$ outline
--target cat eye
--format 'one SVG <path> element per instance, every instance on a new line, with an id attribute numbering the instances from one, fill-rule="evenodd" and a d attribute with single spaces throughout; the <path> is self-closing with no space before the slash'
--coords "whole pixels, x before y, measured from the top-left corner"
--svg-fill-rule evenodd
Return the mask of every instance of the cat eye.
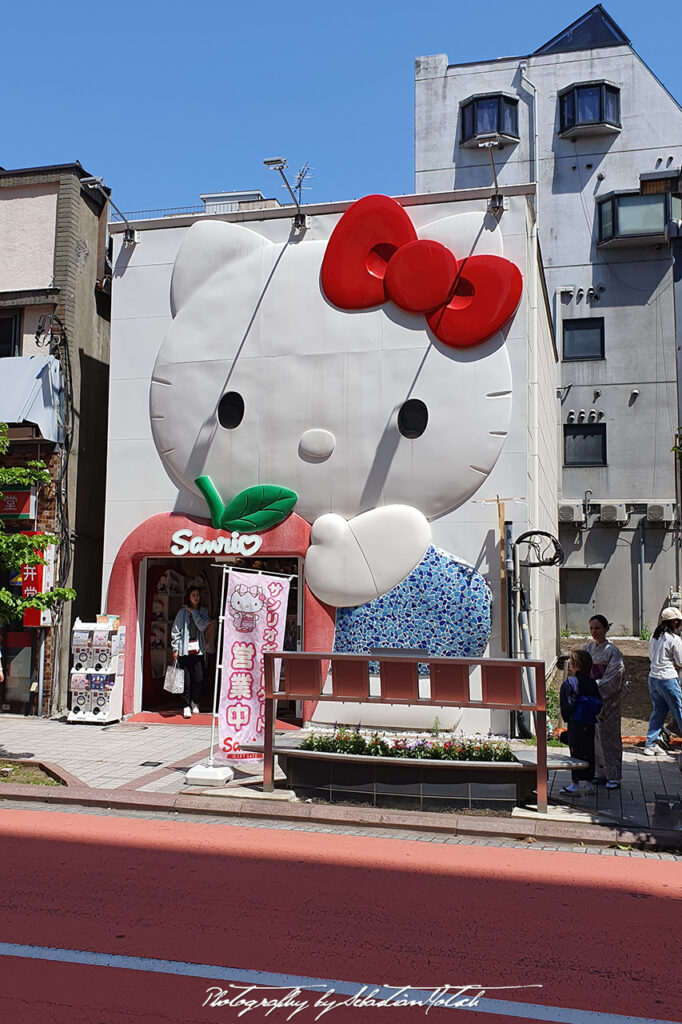
<path id="1" fill-rule="evenodd" d="M 399 430 L 402 435 L 407 438 L 413 439 L 421 436 L 426 429 L 428 422 L 428 409 L 424 402 L 418 399 L 410 399 L 403 403 L 399 411 L 397 421 Z"/>
<path id="2" fill-rule="evenodd" d="M 232 391 L 224 394 L 220 400 L 217 412 L 220 425 L 226 429 L 234 429 L 240 425 L 244 415 L 244 401 L 241 395 L 237 392 Z"/>

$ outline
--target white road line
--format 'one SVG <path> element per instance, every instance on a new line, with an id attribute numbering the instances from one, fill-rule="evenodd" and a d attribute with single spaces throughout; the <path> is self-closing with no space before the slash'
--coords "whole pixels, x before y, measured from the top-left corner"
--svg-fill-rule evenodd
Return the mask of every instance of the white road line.
<path id="1" fill-rule="evenodd" d="M 4 942 L 0 942 L 0 956 L 5 956 L 90 966 L 105 967 L 207 979 L 211 981 L 285 989 L 297 988 L 306 991 L 331 993 L 332 988 L 337 995 L 354 996 L 364 989 L 364 995 L 372 994 L 375 999 L 384 999 L 395 993 L 395 988 L 365 983 L 306 977 L 179 961 Z M 476 1006 L 462 1007 L 465 1011 L 516 1017 L 530 1021 L 544 1021 L 553 1024 L 677 1024 L 675 1022 L 658 1019 L 516 1002 L 501 999 L 481 998 Z M 410 988 L 408 998 L 423 1001 L 426 1006 L 433 990 Z M 468 995 L 473 994 L 479 986 L 473 985 Z M 328 1017 L 333 1022 L 332 1010 Z"/>

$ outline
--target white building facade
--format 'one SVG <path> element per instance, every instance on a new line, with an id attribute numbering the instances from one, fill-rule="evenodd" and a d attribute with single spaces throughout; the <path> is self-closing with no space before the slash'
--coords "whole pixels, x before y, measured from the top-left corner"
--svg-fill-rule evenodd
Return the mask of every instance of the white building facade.
<path id="1" fill-rule="evenodd" d="M 554 398 L 558 364 L 536 238 L 532 185 L 503 189 L 503 207 L 492 209 L 485 189 L 306 207 L 306 228 L 292 227 L 292 207 L 136 221 L 136 243 L 126 245 L 124 226 L 113 224 L 114 257 L 104 603 L 128 628 L 123 713 L 161 707 L 169 624 L 184 585 L 197 582 L 212 616 L 218 613 L 218 561 L 294 574 L 287 620 L 292 647 L 315 651 L 398 647 L 472 656 L 508 653 L 500 562 L 500 518 L 515 537 L 534 528 L 556 533 L 557 475 Z M 551 665 L 556 657 L 558 570 L 533 573 L 533 654 Z M 277 487 L 294 502 L 274 526 L 234 527 L 229 514 L 236 499 Z M 445 284 L 442 318 L 414 289 L 432 286 L 431 259 L 455 263 L 463 281 L 454 298 Z M 374 708 L 309 703 L 303 717 L 376 724 Z M 410 709 L 409 725 L 429 728 L 436 713 L 444 727 L 456 725 L 454 710 Z M 482 295 L 492 280 L 496 296 L 510 296 L 498 319 Z M 405 709 L 383 711 L 382 724 L 404 724 Z M 490 727 L 489 713 L 471 712 L 467 727 Z M 494 727 L 508 731 L 509 712 L 495 712 Z M 421 301 L 431 309 L 426 315 L 412 308 Z"/>

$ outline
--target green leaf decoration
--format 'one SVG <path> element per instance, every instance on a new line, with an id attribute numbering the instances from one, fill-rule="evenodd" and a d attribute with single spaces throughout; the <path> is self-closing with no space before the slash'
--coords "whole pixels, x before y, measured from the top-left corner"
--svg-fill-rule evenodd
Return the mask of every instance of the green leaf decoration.
<path id="1" fill-rule="evenodd" d="M 298 499 L 296 492 L 286 488 L 273 485 L 251 486 L 238 494 L 223 511 L 221 519 L 221 527 L 226 530 L 244 533 L 265 531 L 281 523 L 292 511 Z"/>
<path id="2" fill-rule="evenodd" d="M 210 513 L 212 525 L 214 529 L 220 529 L 222 516 L 225 511 L 225 506 L 214 484 L 209 476 L 201 476 L 195 480 L 195 483 L 203 495 L 208 505 Z"/>
<path id="3" fill-rule="evenodd" d="M 298 499 L 298 495 L 293 491 L 286 488 L 273 485 L 253 486 L 239 493 L 226 507 L 210 477 L 203 475 L 194 481 L 208 503 L 212 523 L 213 528 L 246 533 L 267 530 L 279 524 L 290 514 Z"/>

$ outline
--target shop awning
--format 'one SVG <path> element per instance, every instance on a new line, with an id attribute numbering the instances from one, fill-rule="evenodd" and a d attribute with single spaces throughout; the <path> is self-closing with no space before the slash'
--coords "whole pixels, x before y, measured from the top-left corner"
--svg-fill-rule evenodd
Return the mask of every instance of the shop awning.
<path id="1" fill-rule="evenodd" d="M 0 421 L 11 425 L 30 424 L 37 427 L 44 440 L 59 442 L 63 441 L 63 430 L 60 415 L 62 400 L 62 378 L 60 362 L 53 356 L 7 357 L 0 359 Z"/>

